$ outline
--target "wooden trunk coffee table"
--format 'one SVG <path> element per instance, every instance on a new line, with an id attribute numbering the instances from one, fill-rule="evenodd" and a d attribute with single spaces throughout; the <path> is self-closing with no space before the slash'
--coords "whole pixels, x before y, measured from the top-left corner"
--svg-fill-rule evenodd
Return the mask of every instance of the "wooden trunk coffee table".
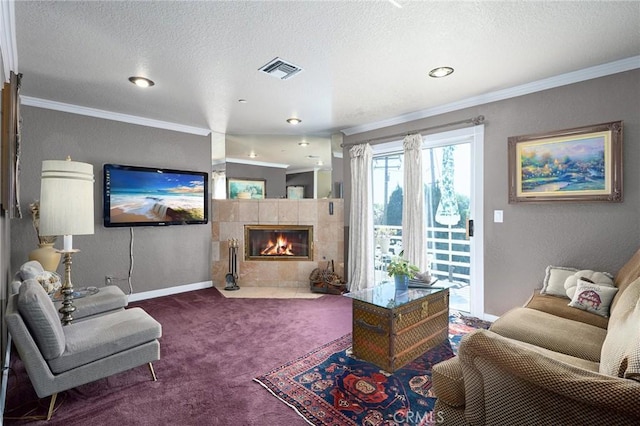
<path id="1" fill-rule="evenodd" d="M 443 342 L 448 338 L 449 292 L 447 288 L 434 287 L 403 290 L 395 290 L 395 283 L 387 283 L 372 288 L 344 294 L 353 299 L 353 353 L 356 357 L 372 363 L 389 372 L 394 372 L 430 349 Z"/>

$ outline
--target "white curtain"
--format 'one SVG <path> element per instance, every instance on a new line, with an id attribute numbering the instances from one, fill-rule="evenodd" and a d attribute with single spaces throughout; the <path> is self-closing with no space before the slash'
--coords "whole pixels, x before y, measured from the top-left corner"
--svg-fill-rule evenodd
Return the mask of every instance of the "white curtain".
<path id="1" fill-rule="evenodd" d="M 350 149 L 351 182 L 350 222 L 348 260 L 348 278 L 350 291 L 355 291 L 374 286 L 374 249 L 372 195 L 372 151 L 370 145 L 367 143 L 354 146 Z"/>
<path id="2" fill-rule="evenodd" d="M 404 149 L 404 186 L 402 232 L 404 258 L 418 267 L 422 273 L 428 270 L 426 243 L 426 228 L 422 160 L 422 144 L 423 140 L 421 134 L 412 134 L 406 136 L 403 143 Z"/>
<path id="3" fill-rule="evenodd" d="M 212 173 L 212 199 L 226 199 L 226 170 L 213 170 Z"/>

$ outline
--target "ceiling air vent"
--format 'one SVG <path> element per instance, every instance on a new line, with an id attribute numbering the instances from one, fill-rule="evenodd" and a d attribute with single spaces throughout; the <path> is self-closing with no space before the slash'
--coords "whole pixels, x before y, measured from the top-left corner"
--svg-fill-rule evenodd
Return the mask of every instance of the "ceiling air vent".
<path id="1" fill-rule="evenodd" d="M 259 69 L 261 71 L 276 78 L 284 80 L 289 78 L 293 76 L 303 69 L 291 63 L 285 61 L 277 57 Z"/>

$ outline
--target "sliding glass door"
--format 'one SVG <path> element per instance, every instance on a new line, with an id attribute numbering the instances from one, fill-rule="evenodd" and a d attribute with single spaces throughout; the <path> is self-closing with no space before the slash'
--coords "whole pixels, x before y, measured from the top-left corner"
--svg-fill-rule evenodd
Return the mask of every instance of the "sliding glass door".
<path id="1" fill-rule="evenodd" d="M 482 280 L 482 232 L 481 228 L 482 180 L 482 143 L 483 125 L 471 128 L 425 136 L 423 144 L 423 159 L 427 249 L 429 266 L 432 276 L 438 279 L 436 286 L 450 287 L 450 308 L 480 316 L 483 314 Z M 403 188 L 403 164 L 402 141 L 398 142 L 374 146 L 373 177 L 373 192 L 376 284 L 389 280 L 386 271 L 386 266 L 392 257 L 402 252 L 402 198 L 412 194 L 405 194 Z"/>

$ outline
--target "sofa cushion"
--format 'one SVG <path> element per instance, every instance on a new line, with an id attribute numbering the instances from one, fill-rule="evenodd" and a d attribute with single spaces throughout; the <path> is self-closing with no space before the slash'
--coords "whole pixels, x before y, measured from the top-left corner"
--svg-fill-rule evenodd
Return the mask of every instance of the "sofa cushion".
<path id="1" fill-rule="evenodd" d="M 511 339 L 509 341 L 523 347 L 539 353 L 544 356 L 554 360 L 563 362 L 572 366 L 581 368 L 590 371 L 595 372 L 599 372 L 599 363 L 592 361 L 558 352 L 552 351 L 548 349 L 528 343 Z"/>
<path id="2" fill-rule="evenodd" d="M 609 323 L 608 332 L 602 347 L 599 373 L 614 376 L 640 380 L 640 335 L 638 331 L 640 322 L 640 277 L 629 285 L 619 300 L 616 309 L 612 314 Z"/>
<path id="3" fill-rule="evenodd" d="M 590 312 L 577 309 L 570 307 L 565 299 L 547 295 L 541 295 L 538 291 L 534 291 L 533 295 L 524 307 L 533 309 L 571 320 L 576 321 L 606 329 L 608 324 L 608 318 L 597 315 Z"/>
<path id="4" fill-rule="evenodd" d="M 505 337 L 539 346 L 557 352 L 595 362 L 600 362 L 601 350 L 607 331 L 599 327 L 567 319 L 533 309 L 525 308 L 516 308 L 509 311 L 495 321 L 490 328 L 490 330 Z"/>
<path id="5" fill-rule="evenodd" d="M 583 279 L 590 282 L 603 285 L 614 286 L 613 277 L 609 274 L 605 272 L 597 272 L 590 270 L 582 270 L 577 272 L 573 275 L 567 278 L 564 284 L 566 294 L 569 298 L 573 299 L 577 288 L 578 280 Z"/>
<path id="6" fill-rule="evenodd" d="M 632 257 L 618 272 L 615 277 L 614 282 L 619 291 L 615 297 L 611 305 L 611 311 L 615 310 L 618 299 L 620 299 L 627 286 L 640 277 L 640 248 Z"/>
<path id="7" fill-rule="evenodd" d="M 128 298 L 120 288 L 114 285 L 111 285 L 99 288 L 98 293 L 85 297 L 74 299 L 74 306 L 77 308 L 73 315 L 75 321 L 83 320 L 89 317 L 106 313 L 111 313 L 116 310 L 122 309 L 128 305 Z M 57 308 L 62 306 L 62 301 L 55 301 L 54 304 Z"/>
<path id="8" fill-rule="evenodd" d="M 569 306 L 591 312 L 604 317 L 609 317 L 609 312 L 610 304 L 618 290 L 617 288 L 607 285 L 596 284 L 579 279 L 574 296 L 569 304 Z"/>
<path id="9" fill-rule="evenodd" d="M 545 277 L 543 281 L 543 286 L 540 294 L 545 294 L 567 298 L 566 291 L 564 285 L 566 279 L 575 274 L 578 270 L 574 268 L 553 266 L 548 266 L 545 271 Z"/>
<path id="10" fill-rule="evenodd" d="M 39 283 L 34 279 L 28 279 L 20 286 L 17 305 L 19 311 L 31 333 L 43 357 L 47 360 L 51 360 L 58 357 L 63 353 L 65 346 L 65 338 L 59 316 L 51 300 L 48 295 Z"/>
<path id="11" fill-rule="evenodd" d="M 104 358 L 157 339 L 161 336 L 161 325 L 141 308 L 132 308 L 92 318 L 63 327 L 66 341 L 64 353 L 59 357 L 48 362 L 52 372 L 57 374 L 94 361 Z"/>

